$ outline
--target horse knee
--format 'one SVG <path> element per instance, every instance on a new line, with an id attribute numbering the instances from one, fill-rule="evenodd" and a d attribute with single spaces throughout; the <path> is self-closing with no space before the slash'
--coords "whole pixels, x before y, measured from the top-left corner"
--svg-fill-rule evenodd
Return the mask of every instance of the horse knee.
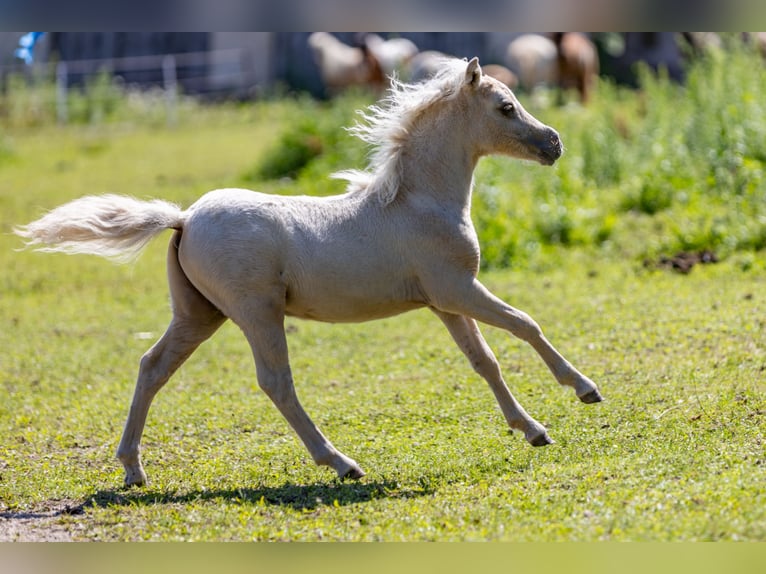
<path id="1" fill-rule="evenodd" d="M 515 310 L 513 324 L 510 330 L 517 337 L 526 342 L 532 342 L 540 339 L 543 335 L 542 330 L 535 320 L 527 314 L 521 311 Z"/>

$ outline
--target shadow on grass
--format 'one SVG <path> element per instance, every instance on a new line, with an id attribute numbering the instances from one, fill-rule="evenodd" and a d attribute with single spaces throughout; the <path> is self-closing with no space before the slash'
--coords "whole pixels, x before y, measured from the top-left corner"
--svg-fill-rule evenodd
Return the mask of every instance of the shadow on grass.
<path id="1" fill-rule="evenodd" d="M 406 489 L 393 482 L 334 482 L 305 485 L 286 483 L 282 486 L 233 489 L 203 490 L 184 492 L 167 492 L 148 489 L 101 490 L 85 500 L 79 508 L 138 505 L 179 504 L 204 501 L 225 501 L 234 503 L 284 506 L 299 510 L 313 510 L 323 506 L 339 506 L 367 502 L 378 499 L 408 499 L 427 495 L 434 492 L 429 488 Z"/>

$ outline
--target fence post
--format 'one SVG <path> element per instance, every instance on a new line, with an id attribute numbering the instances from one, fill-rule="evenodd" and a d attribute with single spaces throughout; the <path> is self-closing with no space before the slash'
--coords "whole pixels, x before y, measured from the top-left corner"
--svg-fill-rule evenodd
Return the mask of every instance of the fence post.
<path id="1" fill-rule="evenodd" d="M 66 124 L 68 120 L 68 104 L 67 100 L 68 94 L 68 72 L 66 62 L 59 61 L 56 66 L 56 101 L 57 119 L 60 124 Z"/>
<path id="2" fill-rule="evenodd" d="M 172 55 L 165 55 L 162 61 L 163 81 L 165 93 L 167 112 L 167 117 L 168 125 L 173 126 L 177 124 L 177 91 L 176 58 Z"/>

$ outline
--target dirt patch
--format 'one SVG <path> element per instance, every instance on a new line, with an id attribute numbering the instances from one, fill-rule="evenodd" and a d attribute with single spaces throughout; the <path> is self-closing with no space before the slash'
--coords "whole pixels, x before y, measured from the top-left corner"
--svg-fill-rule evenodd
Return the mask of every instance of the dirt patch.
<path id="1" fill-rule="evenodd" d="M 82 505 L 71 501 L 51 501 L 38 508 L 18 512 L 8 511 L 0 512 L 0 542 L 64 542 L 73 540 L 71 532 L 61 521 L 62 516 L 78 515 L 83 513 Z"/>
<path id="2" fill-rule="evenodd" d="M 715 253 L 710 250 L 704 250 L 696 252 L 681 252 L 671 256 L 661 256 L 657 261 L 647 260 L 644 261 L 644 266 L 648 268 L 662 268 L 669 269 L 682 274 L 688 274 L 695 265 L 717 263 L 719 260 Z"/>

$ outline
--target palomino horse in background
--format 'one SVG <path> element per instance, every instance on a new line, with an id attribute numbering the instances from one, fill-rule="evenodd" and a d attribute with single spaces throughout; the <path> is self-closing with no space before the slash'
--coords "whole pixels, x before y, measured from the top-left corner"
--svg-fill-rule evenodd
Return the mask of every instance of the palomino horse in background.
<path id="1" fill-rule="evenodd" d="M 349 182 L 347 193 L 329 198 L 272 196 L 241 189 L 218 189 L 203 196 L 187 210 L 159 200 L 144 201 L 118 196 L 84 197 L 55 209 L 40 219 L 16 230 L 29 243 L 47 250 L 130 258 L 163 229 L 175 229 L 169 245 L 167 262 L 173 317 L 166 332 L 141 359 L 135 392 L 117 454 L 125 468 L 127 485 L 145 484 L 147 478 L 139 456 L 139 444 L 152 399 L 177 368 L 229 318 L 239 326 L 252 347 L 258 383 L 294 429 L 317 464 L 332 467 L 339 477 L 359 478 L 365 474 L 355 460 L 338 451 L 318 429 L 298 401 L 289 363 L 284 321 L 287 316 L 331 322 L 356 322 L 385 317 L 426 306 L 440 318 L 475 370 L 488 382 L 510 427 L 521 431 L 529 443 L 538 447 L 552 442 L 544 426 L 531 417 L 512 395 L 502 377 L 498 363 L 479 330 L 477 321 L 501 328 L 529 343 L 540 355 L 560 384 L 570 386 L 585 404 L 601 401 L 598 388 L 557 352 L 531 317 L 494 296 L 477 278 L 480 259 L 479 244 L 470 214 L 473 172 L 480 156 L 499 153 L 551 166 L 563 152 L 558 133 L 529 115 L 507 87 L 483 74 L 476 58 L 470 61 L 444 60 L 441 72 L 423 84 L 407 85 L 394 81 L 388 97 L 381 106 L 372 106 L 352 132 L 374 146 L 369 171 L 349 171 L 335 175 Z"/>
<path id="2" fill-rule="evenodd" d="M 498 80 L 514 91 L 518 86 L 518 79 L 514 73 L 511 70 L 504 66 L 496 64 L 491 64 L 483 67 L 483 71 L 485 74 Z"/>
<path id="3" fill-rule="evenodd" d="M 331 34 L 324 32 L 315 32 L 309 36 L 308 43 L 312 51 L 315 61 L 319 68 L 322 80 L 329 95 L 334 95 L 346 88 L 353 86 L 368 86 L 381 90 L 385 84 L 386 77 L 373 53 L 363 43 L 361 47 L 355 47 L 345 44 Z"/>

